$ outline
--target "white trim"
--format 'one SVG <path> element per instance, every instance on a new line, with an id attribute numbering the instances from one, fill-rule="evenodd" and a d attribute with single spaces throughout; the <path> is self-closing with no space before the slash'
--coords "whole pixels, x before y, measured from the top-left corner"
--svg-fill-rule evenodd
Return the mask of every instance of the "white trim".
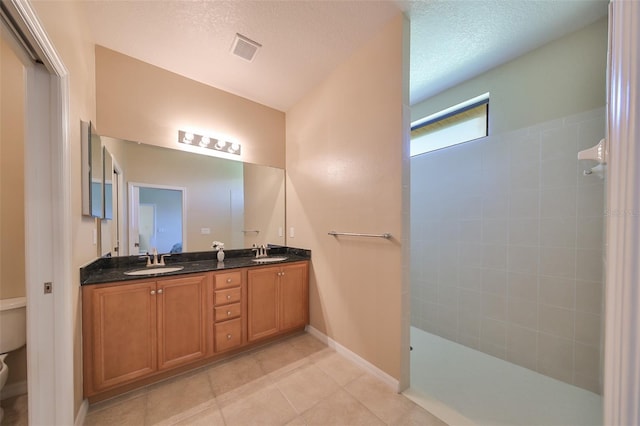
<path id="1" fill-rule="evenodd" d="M 399 381 L 385 372 L 350 350 L 310 325 L 307 325 L 305 329 L 308 333 L 327 345 L 338 353 L 356 364 L 380 380 L 396 392 L 400 394 Z"/>
<path id="2" fill-rule="evenodd" d="M 84 399 L 79 409 L 75 419 L 74 426 L 81 426 L 84 424 L 89 407 L 88 399 Z"/>
<path id="3" fill-rule="evenodd" d="M 5 386 L 2 389 L 0 399 L 3 400 L 14 397 L 20 395 L 27 394 L 28 387 L 27 385 L 27 381 L 15 382 Z"/>
<path id="4" fill-rule="evenodd" d="M 30 263 L 27 272 L 33 279 L 27 281 L 28 306 L 27 319 L 30 324 L 28 335 L 28 347 L 41 347 L 41 351 L 27 351 L 28 368 L 29 410 L 30 423 L 71 424 L 74 416 L 73 349 L 74 330 L 73 321 L 73 283 L 71 279 L 71 216 L 69 134 L 69 82 L 67 70 L 32 8 L 28 0 L 10 0 L 7 4 L 15 21 L 25 30 L 25 35 L 41 56 L 42 61 L 50 73 L 48 85 L 49 104 L 41 106 L 48 115 L 46 122 L 47 136 L 36 141 L 26 138 L 26 144 L 31 146 L 28 164 L 50 165 L 43 170 L 39 170 L 36 182 L 50 184 L 49 204 L 42 204 L 38 198 L 39 192 L 25 185 L 25 199 L 32 206 L 38 206 L 34 212 L 26 212 L 32 223 L 37 225 L 26 238 L 26 255 L 28 259 L 39 253 L 43 255 Z M 55 282 L 52 298 L 42 297 L 42 278 Z M 38 72 L 35 65 L 27 71 L 27 87 Z M 49 271 L 40 271 L 44 260 L 49 260 L 53 275 L 48 277 Z M 53 330 L 53 336 L 47 336 L 43 324 L 48 324 Z M 49 347 L 42 342 L 50 342 L 53 348 L 52 353 L 46 353 Z M 34 143 L 40 144 L 40 149 L 35 149 Z M 28 109 L 27 121 L 32 112 Z M 47 368 L 46 364 L 52 364 L 52 368 Z M 47 149 L 41 148 L 48 143 Z M 28 127 L 34 127 L 32 122 Z M 50 213 L 52 217 L 45 218 Z"/>
<path id="5" fill-rule="evenodd" d="M 640 316 L 640 205 L 640 59 L 638 54 L 640 35 L 640 3 L 636 1 L 612 0 L 609 6 L 609 41 L 608 124 L 608 153 L 609 173 L 606 185 L 607 201 L 607 216 L 605 311 L 604 403 L 604 425 L 640 425 L 640 338 L 638 331 Z"/>
<path id="6" fill-rule="evenodd" d="M 133 218 L 137 216 L 139 205 L 139 187 L 172 190 L 180 191 L 182 195 L 182 251 L 186 253 L 187 249 L 187 189 L 186 187 L 134 182 L 128 182 L 128 193 L 129 215 L 127 219 L 128 239 L 127 243 L 129 251 L 129 255 L 138 255 L 138 250 L 133 245 L 140 242 L 135 240 L 135 236 L 138 231 L 138 223 L 134 229 Z"/>

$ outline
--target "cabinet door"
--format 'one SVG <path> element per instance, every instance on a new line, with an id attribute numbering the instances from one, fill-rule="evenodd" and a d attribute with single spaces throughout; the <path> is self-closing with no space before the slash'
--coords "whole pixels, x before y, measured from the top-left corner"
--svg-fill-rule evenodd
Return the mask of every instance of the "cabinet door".
<path id="1" fill-rule="evenodd" d="M 248 340 L 251 341 L 277 333 L 279 330 L 278 288 L 280 267 L 266 267 L 268 268 L 252 269 L 247 272 L 248 280 Z"/>
<path id="2" fill-rule="evenodd" d="M 206 298 L 205 294 L 207 275 L 196 275 L 182 278 L 170 279 L 157 282 L 158 340 L 158 369 L 166 369 L 202 358 L 206 355 L 205 318 Z"/>
<path id="3" fill-rule="evenodd" d="M 134 284 L 118 285 L 93 289 L 91 295 L 92 309 L 91 316 L 92 320 L 93 358 L 93 386 L 96 391 L 123 383 L 156 371 L 157 344 L 156 335 L 156 310 L 155 281 Z"/>
<path id="4" fill-rule="evenodd" d="M 308 321 L 308 269 L 306 264 L 295 264 L 288 266 L 283 266 L 280 276 L 280 330 L 282 331 L 306 325 Z"/>

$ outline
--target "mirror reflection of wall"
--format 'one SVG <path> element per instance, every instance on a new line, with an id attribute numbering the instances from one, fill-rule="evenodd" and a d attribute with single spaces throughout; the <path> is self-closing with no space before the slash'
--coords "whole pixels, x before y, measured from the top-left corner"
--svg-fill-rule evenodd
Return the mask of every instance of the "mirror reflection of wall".
<path id="1" fill-rule="evenodd" d="M 90 183 L 91 187 L 90 191 L 91 203 L 91 216 L 100 218 L 103 217 L 103 156 L 102 144 L 99 136 L 92 132 L 90 141 L 91 147 L 90 151 L 91 153 L 91 178 Z"/>
<path id="2" fill-rule="evenodd" d="M 177 150 L 148 145 L 102 136 L 101 140 L 122 172 L 123 192 L 133 183 L 185 188 L 185 212 L 184 251 L 210 251 L 213 240 L 223 241 L 226 249 L 245 248 L 254 244 L 285 244 L 284 231 L 285 227 L 284 204 L 284 170 L 250 164 Z M 120 227 L 125 235 L 121 235 L 118 255 L 134 254 L 127 241 L 131 241 L 131 193 L 114 196 L 114 203 L 125 203 Z M 169 233 L 166 227 L 155 223 L 155 245 L 159 246 L 159 234 Z M 169 252 L 177 241 L 175 237 L 171 247 L 163 245 L 158 248 L 159 252 Z M 120 215 L 112 207 L 114 222 Z M 103 233 L 102 240 L 110 238 Z"/>

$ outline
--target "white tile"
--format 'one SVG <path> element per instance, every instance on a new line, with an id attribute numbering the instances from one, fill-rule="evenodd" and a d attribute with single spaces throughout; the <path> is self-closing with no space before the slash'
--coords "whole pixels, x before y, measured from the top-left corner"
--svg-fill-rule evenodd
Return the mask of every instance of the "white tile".
<path id="1" fill-rule="evenodd" d="M 539 191 L 535 190 L 525 190 L 523 191 L 518 191 L 510 193 L 509 204 L 509 216 L 511 219 L 526 218 L 537 218 L 539 215 Z"/>
<path id="2" fill-rule="evenodd" d="M 482 291 L 485 293 L 490 293 L 500 295 L 506 297 L 507 293 L 507 270 L 487 269 L 482 269 Z"/>
<path id="3" fill-rule="evenodd" d="M 549 188 L 569 186 L 573 186 L 577 185 L 577 177 L 578 161 L 575 156 L 568 158 L 555 158 L 543 161 L 541 164 L 540 177 L 540 188 Z"/>
<path id="4" fill-rule="evenodd" d="M 482 266 L 486 268 L 501 269 L 505 269 L 507 265 L 507 245 L 491 244 L 483 244 L 483 261 Z"/>
<path id="5" fill-rule="evenodd" d="M 541 147 L 540 153 L 542 162 L 552 160 L 563 158 L 569 158 L 576 159 L 577 153 L 578 125 L 574 124 L 548 130 L 542 132 Z"/>
<path id="6" fill-rule="evenodd" d="M 505 322 L 496 320 L 489 318 L 482 318 L 481 331 L 481 342 L 489 343 L 497 346 L 506 347 L 507 326 Z"/>
<path id="7" fill-rule="evenodd" d="M 604 229 L 604 217 L 578 217 L 577 222 L 577 247 L 580 248 L 600 249 L 603 247 Z"/>
<path id="8" fill-rule="evenodd" d="M 506 244 L 508 239 L 508 222 L 503 219 L 485 219 L 482 223 L 482 242 L 490 244 Z"/>
<path id="9" fill-rule="evenodd" d="M 538 371 L 542 373 L 563 381 L 570 383 L 573 371 L 573 345 L 571 340 L 566 339 L 556 336 L 549 335 L 544 333 L 539 333 L 538 338 Z"/>
<path id="10" fill-rule="evenodd" d="M 534 330 L 538 329 L 538 304 L 534 302 L 518 298 L 511 297 L 507 300 L 509 301 L 508 310 L 508 318 L 511 323 Z"/>
<path id="11" fill-rule="evenodd" d="M 534 330 L 511 324 L 508 328 L 507 335 L 507 360 L 530 369 L 535 370 L 537 366 L 537 339 L 538 333 Z"/>
<path id="12" fill-rule="evenodd" d="M 509 215 L 509 199 L 507 194 L 493 193 L 484 193 L 482 201 L 482 215 L 483 219 L 506 219 Z"/>
<path id="13" fill-rule="evenodd" d="M 483 224 L 481 220 L 459 220 L 459 233 L 458 240 L 462 242 L 473 243 L 478 243 L 482 242 L 482 236 Z"/>
<path id="14" fill-rule="evenodd" d="M 563 247 L 572 248 L 576 246 L 576 217 L 556 217 L 554 218 L 544 218 L 540 219 L 540 245 L 543 247 Z"/>
<path id="15" fill-rule="evenodd" d="M 588 281 L 601 281 L 603 277 L 604 260 L 602 249 L 577 249 L 576 272 L 576 277 L 581 280 Z"/>
<path id="16" fill-rule="evenodd" d="M 578 280 L 576 283 L 576 310 L 578 311 L 596 314 L 602 314 L 603 310 L 603 282 L 598 282 L 584 281 Z"/>
<path id="17" fill-rule="evenodd" d="M 566 278 L 575 278 L 576 274 L 576 250 L 571 248 L 557 247 L 547 247 L 540 251 L 540 275 L 563 277 Z"/>
<path id="18" fill-rule="evenodd" d="M 539 330 L 544 333 L 572 340 L 574 336 L 574 311 L 558 307 L 541 304 L 539 307 Z"/>
<path id="19" fill-rule="evenodd" d="M 605 208 L 604 189 L 603 181 L 592 185 L 583 185 L 578 187 L 577 194 L 577 213 L 579 217 L 596 216 L 603 216 Z"/>
<path id="20" fill-rule="evenodd" d="M 569 309 L 574 309 L 576 297 L 576 281 L 570 278 L 566 278 L 549 276 L 540 276 L 539 279 L 540 302 L 544 304 Z"/>
<path id="21" fill-rule="evenodd" d="M 510 219 L 509 224 L 509 244 L 512 245 L 539 246 L 539 219 L 535 218 L 536 219 Z"/>
<path id="22" fill-rule="evenodd" d="M 509 272 L 516 272 L 528 274 L 538 274 L 538 264 L 539 248 L 535 247 L 517 246 L 509 246 L 509 263 L 508 268 Z"/>
<path id="23" fill-rule="evenodd" d="M 575 340 L 583 344 L 594 346 L 599 346 L 600 344 L 601 316 L 599 315 L 581 312 L 577 311 L 575 315 Z"/>
<path id="24" fill-rule="evenodd" d="M 576 201 L 576 193 L 577 191 L 575 186 L 561 188 L 545 189 L 541 191 L 540 206 L 540 217 L 565 217 L 576 216 L 576 210 L 577 206 Z"/>
<path id="25" fill-rule="evenodd" d="M 533 302 L 538 302 L 538 278 L 537 274 L 530 274 L 514 272 L 508 272 L 508 288 L 509 296 L 524 299 Z"/>
<path id="26" fill-rule="evenodd" d="M 482 296 L 482 315 L 486 318 L 502 321 L 507 321 L 507 298 L 503 296 L 491 294 L 483 293 Z"/>

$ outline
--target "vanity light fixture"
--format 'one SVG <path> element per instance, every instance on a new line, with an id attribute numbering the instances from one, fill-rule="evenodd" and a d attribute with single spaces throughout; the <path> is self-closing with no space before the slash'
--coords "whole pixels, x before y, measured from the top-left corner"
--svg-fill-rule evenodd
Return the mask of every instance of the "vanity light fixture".
<path id="1" fill-rule="evenodd" d="M 226 141 L 192 133 L 179 130 L 178 135 L 178 142 L 184 144 L 197 146 L 231 154 L 237 155 L 241 155 L 241 146 L 239 143 L 235 142 Z"/>

